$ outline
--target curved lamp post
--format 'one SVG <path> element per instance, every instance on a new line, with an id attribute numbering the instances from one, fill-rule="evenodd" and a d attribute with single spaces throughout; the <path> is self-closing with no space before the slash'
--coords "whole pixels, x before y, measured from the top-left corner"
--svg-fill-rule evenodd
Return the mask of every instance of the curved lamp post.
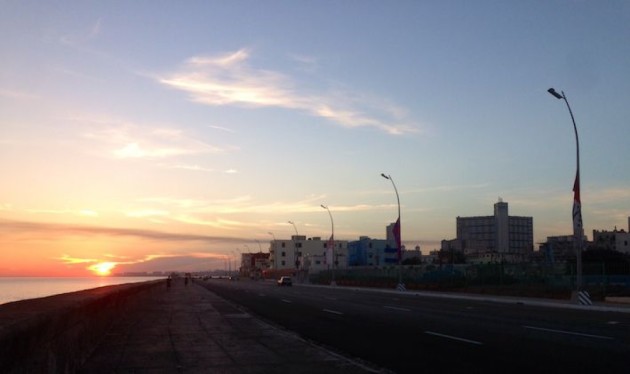
<path id="1" fill-rule="evenodd" d="M 547 91 L 552 95 L 558 99 L 564 100 L 569 111 L 573 125 L 575 135 L 576 147 L 576 152 L 577 170 L 573 189 L 574 193 L 574 199 L 572 212 L 573 218 L 573 229 L 574 241 L 576 245 L 576 285 L 577 291 L 580 291 L 582 287 L 582 264 L 583 230 L 583 225 L 581 211 L 580 186 L 580 168 L 579 145 L 578 133 L 574 117 L 566 96 L 562 90 L 560 94 L 553 88 L 549 88 Z"/>
<path id="2" fill-rule="evenodd" d="M 394 234 L 396 242 L 397 247 L 398 267 L 398 282 L 397 289 L 404 290 L 405 286 L 402 281 L 402 252 L 401 229 L 401 216 L 400 201 L 398 192 L 395 184 L 392 177 L 381 172 L 381 176 L 386 179 L 390 180 L 394 188 L 396 194 L 398 209 L 398 219 L 394 227 Z"/>
<path id="3" fill-rule="evenodd" d="M 268 232 L 268 234 L 272 236 L 273 240 L 274 241 L 270 244 L 270 248 L 271 260 L 274 264 L 273 266 L 274 268 L 277 267 L 276 261 L 275 263 L 277 253 L 275 252 L 276 240 L 275 236 L 272 232 Z"/>
<path id="4" fill-rule="evenodd" d="M 334 229 L 334 223 L 332 215 L 328 207 L 322 204 L 323 205 L 319 205 L 324 209 L 327 210 L 331 221 L 331 229 L 332 233 L 331 235 L 331 239 L 329 243 L 332 247 L 331 249 L 332 251 L 332 261 L 331 270 L 332 268 L 331 277 L 331 286 L 335 286 L 336 285 L 335 276 L 335 267 L 336 263 L 335 252 Z"/>
<path id="5" fill-rule="evenodd" d="M 293 238 L 294 248 L 294 263 L 296 271 L 297 271 L 299 266 L 298 255 L 297 244 L 296 239 L 297 241 L 297 236 L 299 235 L 295 224 L 293 221 L 288 221 L 288 223 L 292 225 L 294 227 L 295 233 L 296 234 L 294 240 Z"/>

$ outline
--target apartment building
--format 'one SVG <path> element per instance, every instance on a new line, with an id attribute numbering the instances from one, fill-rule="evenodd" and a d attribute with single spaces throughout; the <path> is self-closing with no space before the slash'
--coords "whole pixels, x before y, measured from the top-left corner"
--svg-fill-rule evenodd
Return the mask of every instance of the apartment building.
<path id="1" fill-rule="evenodd" d="M 508 210 L 508 203 L 500 200 L 494 204 L 494 214 L 490 216 L 456 217 L 457 238 L 453 240 L 446 240 L 442 242 L 442 250 L 462 250 L 466 255 L 477 256 L 481 253 L 496 253 L 499 258 L 512 262 L 516 262 L 523 259 L 533 251 L 534 244 L 533 239 L 533 218 L 522 216 L 510 216 Z"/>

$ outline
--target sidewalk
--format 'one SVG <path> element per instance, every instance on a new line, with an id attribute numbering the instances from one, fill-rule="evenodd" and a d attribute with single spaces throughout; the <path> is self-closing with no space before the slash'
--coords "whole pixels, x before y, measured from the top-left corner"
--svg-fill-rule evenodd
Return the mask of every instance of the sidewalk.
<path id="1" fill-rule="evenodd" d="M 346 374 L 374 372 L 378 371 L 311 344 L 292 333 L 279 329 L 248 315 L 206 289 L 193 283 L 185 286 L 183 279 L 177 279 L 170 289 L 159 287 L 138 296 L 142 298 L 128 310 L 106 335 L 82 368 L 81 373 L 342 373 Z"/>

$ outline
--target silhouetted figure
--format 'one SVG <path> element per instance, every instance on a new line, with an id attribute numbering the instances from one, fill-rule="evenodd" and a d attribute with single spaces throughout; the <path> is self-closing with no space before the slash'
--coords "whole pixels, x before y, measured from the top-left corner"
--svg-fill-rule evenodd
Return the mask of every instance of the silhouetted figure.
<path id="1" fill-rule="evenodd" d="M 170 289 L 172 280 L 170 276 L 169 276 L 166 281 L 167 290 L 168 289 Z"/>

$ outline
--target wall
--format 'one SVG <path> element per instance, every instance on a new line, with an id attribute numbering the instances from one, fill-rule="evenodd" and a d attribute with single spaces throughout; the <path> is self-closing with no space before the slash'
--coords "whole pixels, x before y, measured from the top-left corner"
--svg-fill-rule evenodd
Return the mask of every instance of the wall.
<path id="1" fill-rule="evenodd" d="M 159 285 L 163 285 L 163 280 L 111 286 L 47 297 L 4 304 L 0 306 L 0 373 L 74 373 L 89 355 L 107 331 L 117 316 L 124 312 L 124 308 L 137 301 L 140 294 L 154 290 Z"/>

